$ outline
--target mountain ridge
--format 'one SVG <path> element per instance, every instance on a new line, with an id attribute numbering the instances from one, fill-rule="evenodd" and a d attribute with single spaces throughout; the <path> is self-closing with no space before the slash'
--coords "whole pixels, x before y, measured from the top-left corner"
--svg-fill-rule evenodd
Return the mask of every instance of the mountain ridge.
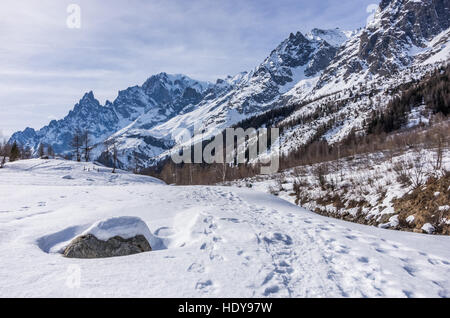
<path id="1" fill-rule="evenodd" d="M 212 83 L 197 81 L 183 75 L 171 75 L 162 73 L 149 77 L 143 85 L 130 87 L 120 92 L 114 101 L 100 106 L 91 92 L 84 96 L 68 116 L 60 121 L 53 121 L 38 131 L 28 128 L 22 132 L 15 133 L 10 140 L 27 145 L 36 150 L 40 143 L 51 144 L 57 152 L 67 152 L 70 136 L 70 128 L 75 129 L 72 117 L 78 117 L 89 122 L 80 121 L 83 129 L 91 131 L 96 143 L 100 144 L 106 140 L 115 141 L 120 151 L 119 160 L 122 167 L 127 167 L 138 153 L 141 166 L 146 166 L 153 159 L 167 155 L 175 141 L 172 134 L 181 129 L 189 129 L 192 133 L 195 125 L 202 130 L 219 131 L 243 120 L 275 108 L 296 103 L 300 104 L 309 99 L 318 101 L 305 108 L 313 110 L 323 104 L 327 96 L 349 96 L 367 86 L 378 86 L 382 90 L 407 80 L 405 76 L 420 78 L 433 66 L 448 62 L 450 56 L 449 47 L 450 29 L 445 16 L 450 16 L 448 0 L 426 0 L 420 3 L 409 0 L 383 0 L 373 20 L 366 27 L 352 33 L 338 29 L 327 30 L 314 29 L 307 33 L 292 33 L 275 48 L 262 63 L 249 72 L 243 72 Z M 367 105 L 357 102 L 352 103 L 347 97 L 348 105 L 332 116 L 342 118 L 329 134 L 337 133 L 329 138 L 335 140 L 350 132 L 352 128 L 361 126 L 366 116 L 375 107 L 371 98 Z M 316 128 L 298 126 L 298 133 L 310 135 Z M 375 106 L 380 108 L 391 98 L 382 94 L 377 97 L 384 101 Z M 329 115 L 318 119 L 322 123 L 330 120 Z M 97 157 L 103 151 L 101 147 L 95 151 Z M 62 140 L 55 147 L 55 139 Z M 438 9 L 441 13 L 431 14 Z"/>

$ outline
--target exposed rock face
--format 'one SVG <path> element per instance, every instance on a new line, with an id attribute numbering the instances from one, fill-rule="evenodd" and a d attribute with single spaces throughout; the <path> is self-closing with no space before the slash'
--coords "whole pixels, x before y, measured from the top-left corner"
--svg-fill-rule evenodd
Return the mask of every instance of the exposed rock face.
<path id="1" fill-rule="evenodd" d="M 103 258 L 123 256 L 152 251 L 152 249 L 146 238 L 142 234 L 129 239 L 123 239 L 122 237 L 116 236 L 105 241 L 99 240 L 93 234 L 88 234 L 74 239 L 64 251 L 64 256 L 70 258 L 79 258 L 84 259 Z"/>
<path id="2" fill-rule="evenodd" d="M 385 75 L 397 70 L 402 66 L 408 66 L 412 61 L 412 57 L 407 54 L 402 54 L 407 49 L 411 47 L 424 48 L 427 41 L 429 41 L 435 36 L 449 28 L 450 1 L 446 0 L 435 0 L 413 1 L 400 0 L 396 1 L 383 1 L 380 7 L 380 11 L 375 19 L 362 34 L 360 48 L 359 57 L 367 62 L 372 73 L 378 73 Z"/>
<path id="3" fill-rule="evenodd" d="M 324 72 L 318 86 L 319 88 L 336 80 L 346 80 L 352 75 L 359 74 L 361 78 L 367 72 L 372 75 L 390 76 L 397 73 L 402 69 L 412 65 L 416 57 L 415 53 L 427 49 L 430 41 L 450 27 L 450 0 L 424 0 L 420 1 L 398 0 L 382 0 L 374 19 L 359 33 L 342 47 L 329 67 Z"/>

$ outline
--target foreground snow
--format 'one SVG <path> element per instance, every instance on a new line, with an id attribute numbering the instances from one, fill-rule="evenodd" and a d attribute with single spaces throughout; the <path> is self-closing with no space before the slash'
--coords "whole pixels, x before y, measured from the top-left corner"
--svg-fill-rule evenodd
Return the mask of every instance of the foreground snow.
<path id="1" fill-rule="evenodd" d="M 0 171 L 0 296 L 39 296 L 68 297 L 113 296 L 170 297 L 424 297 L 450 297 L 450 238 L 383 230 L 322 217 L 277 198 L 251 190 L 223 187 L 175 187 L 165 185 L 155 179 L 123 173 L 113 175 L 106 169 L 64 161 L 29 160 L 10 164 Z M 55 247 L 88 230 L 95 222 L 119 216 L 140 217 L 163 245 L 156 251 L 126 257 L 92 260 L 78 260 L 62 258 Z"/>

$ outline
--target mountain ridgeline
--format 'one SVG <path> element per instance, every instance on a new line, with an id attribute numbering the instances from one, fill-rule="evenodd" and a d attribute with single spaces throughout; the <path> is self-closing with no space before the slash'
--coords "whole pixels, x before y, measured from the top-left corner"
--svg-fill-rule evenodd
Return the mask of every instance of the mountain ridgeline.
<path id="1" fill-rule="evenodd" d="M 366 27 L 354 32 L 348 32 L 338 29 L 328 30 L 314 29 L 307 34 L 293 33 L 280 43 L 261 64 L 250 71 L 220 79 L 213 83 L 198 81 L 183 75 L 171 75 L 163 73 L 152 76 L 142 85 L 131 87 L 119 92 L 115 100 L 101 105 L 92 92 L 86 93 L 67 116 L 36 131 L 32 127 L 13 134 L 9 142 L 29 147 L 36 156 L 41 145 L 50 145 L 57 154 L 68 155 L 72 153 L 71 142 L 76 131 L 88 131 L 93 148 L 91 160 L 109 157 L 109 148 L 104 144 L 114 144 L 118 167 L 129 169 L 136 167 L 147 168 L 166 158 L 175 144 L 172 134 L 180 128 L 187 128 L 192 132 L 194 128 L 222 130 L 240 123 L 257 123 L 259 127 L 276 125 L 283 128 L 280 137 L 282 155 L 294 152 L 316 140 L 325 140 L 330 144 L 342 141 L 351 134 L 367 132 L 367 126 L 374 114 L 382 112 L 397 95 L 402 84 L 419 81 L 437 68 L 447 65 L 450 58 L 450 0 L 382 0 L 373 20 Z M 265 113 L 276 114 L 276 118 L 268 116 L 264 117 Z"/>

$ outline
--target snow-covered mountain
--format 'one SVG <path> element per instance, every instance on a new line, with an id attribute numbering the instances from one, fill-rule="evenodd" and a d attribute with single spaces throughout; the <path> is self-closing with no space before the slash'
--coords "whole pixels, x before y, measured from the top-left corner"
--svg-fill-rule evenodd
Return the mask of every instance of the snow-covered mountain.
<path id="1" fill-rule="evenodd" d="M 335 58 L 323 72 L 313 88 L 305 95 L 305 85 L 311 84 L 301 81 L 290 91 L 285 94 L 287 105 L 303 104 L 307 99 L 313 101 L 305 105 L 283 120 L 280 124 L 289 126 L 281 138 L 282 152 L 287 153 L 312 140 L 323 138 L 331 143 L 341 140 L 352 131 L 362 131 L 366 120 L 374 110 L 383 109 L 395 95 L 392 94 L 401 84 L 419 80 L 439 66 L 448 64 L 450 57 L 450 0 L 425 0 L 421 1 L 403 0 L 386 0 L 381 2 L 373 20 L 364 28 L 359 31 L 340 48 Z"/>
<path id="2" fill-rule="evenodd" d="M 66 117 L 61 120 L 53 120 L 46 126 L 37 131 L 32 128 L 27 128 L 22 132 L 18 132 L 12 135 L 10 142 L 16 141 L 25 147 L 28 146 L 36 151 L 40 143 L 51 145 L 57 153 L 62 153 L 68 150 L 71 141 L 76 130 L 90 130 L 93 141 L 100 141 L 117 128 L 118 118 L 113 109 L 109 107 L 104 107 L 100 105 L 99 101 L 95 98 L 93 92 L 88 92 L 81 99 L 69 113 Z"/>
<path id="3" fill-rule="evenodd" d="M 347 82 L 353 84 L 372 79 L 374 76 L 386 77 L 398 75 L 400 71 L 418 62 L 435 62 L 429 58 L 442 50 L 446 50 L 448 59 L 448 47 L 450 20 L 450 1 L 446 0 L 382 0 L 373 20 L 353 38 L 343 46 L 336 58 L 326 70 L 319 81 L 317 89 L 326 88 L 319 92 L 331 92 L 336 82 Z M 443 38 L 439 41 L 434 41 L 436 37 Z"/>
<path id="4" fill-rule="evenodd" d="M 121 160 L 123 164 L 135 159 L 136 151 L 141 159 L 152 158 L 166 155 L 173 145 L 173 134 L 181 129 L 188 129 L 192 132 L 195 128 L 212 132 L 216 132 L 237 123 L 246 118 L 253 116 L 280 105 L 283 94 L 291 89 L 299 80 L 312 81 L 318 79 L 323 69 L 327 67 L 337 53 L 339 47 L 347 38 L 346 34 L 338 29 L 334 30 L 314 30 L 306 36 L 299 32 L 292 34 L 279 45 L 260 65 L 250 72 L 245 72 L 218 82 L 208 90 L 206 95 L 195 107 L 158 125 L 150 127 L 146 124 L 153 116 L 145 113 L 135 122 L 111 137 L 117 140 L 122 153 Z"/>
<path id="5" fill-rule="evenodd" d="M 330 142 L 339 140 L 355 128 L 360 129 L 372 110 L 383 107 L 392 97 L 389 90 L 409 80 L 422 78 L 427 72 L 450 59 L 449 43 L 450 31 L 449 26 L 450 0 L 383 0 L 373 20 L 364 28 L 356 32 L 346 32 L 339 29 L 327 30 L 314 29 L 305 35 L 299 32 L 293 33 L 272 51 L 262 63 L 251 71 L 211 83 L 196 81 L 182 75 L 168 75 L 164 73 L 153 76 L 141 86 L 132 87 L 120 92 L 116 100 L 101 106 L 91 93 L 86 95 L 66 118 L 56 121 L 38 131 L 29 128 L 12 136 L 11 140 L 36 149 L 40 143 L 51 144 L 57 152 L 69 152 L 68 143 L 77 127 L 90 131 L 98 144 L 106 139 L 115 140 L 119 149 L 119 159 L 122 167 L 128 167 L 133 160 L 144 166 L 151 164 L 153 159 L 166 155 L 174 145 L 173 134 L 182 128 L 217 131 L 277 107 L 311 102 L 284 119 L 284 123 L 291 123 L 302 117 L 319 114 L 312 122 L 291 125 L 281 138 L 283 149 L 287 152 L 318 136 L 319 132 Z M 340 105 L 325 111 L 320 109 L 331 103 Z M 103 150 L 99 145 L 94 153 L 98 156 Z M 361 96 L 357 101 L 351 97 L 355 95 Z"/>
<path id="6" fill-rule="evenodd" d="M 37 131 L 31 128 L 27 128 L 22 132 L 18 132 L 12 135 L 10 143 L 16 141 L 25 147 L 27 146 L 35 150 L 38 149 L 39 144 L 52 145 L 56 153 L 65 153 L 70 151 L 70 142 L 77 130 L 84 131 L 89 131 L 93 143 L 100 143 L 119 130 L 138 121 L 144 114 L 146 118 L 145 127 L 150 128 L 175 116 L 185 111 L 191 106 L 197 104 L 210 90 L 213 85 L 209 83 L 193 80 L 183 75 L 170 75 L 162 73 L 151 77 L 141 86 L 135 86 L 119 92 L 117 97 L 112 103 L 107 101 L 105 105 L 101 105 L 92 92 L 86 93 L 64 119 L 51 121 L 49 125 L 44 127 Z"/>
<path id="7" fill-rule="evenodd" d="M 100 105 L 91 92 L 85 95 L 68 116 L 59 121 L 53 121 L 47 126 L 37 131 L 29 128 L 12 136 L 10 142 L 16 141 L 23 145 L 37 150 L 40 143 L 52 145 L 56 152 L 61 153 L 70 151 L 69 143 L 77 129 L 90 131 L 95 143 L 99 144 L 107 138 L 117 140 L 120 153 L 120 161 L 125 165 L 137 154 L 144 165 L 147 160 L 169 150 L 173 145 L 172 132 L 180 128 L 192 128 L 199 123 L 204 129 L 213 127 L 221 129 L 276 106 L 279 102 L 282 94 L 290 90 L 298 81 L 317 78 L 335 56 L 340 45 L 347 40 L 347 34 L 339 30 L 323 30 L 315 29 L 305 36 L 299 32 L 292 34 L 277 47 L 260 65 L 250 72 L 244 72 L 232 77 L 217 80 L 215 84 L 193 80 L 183 75 L 170 75 L 163 73 L 151 77 L 141 86 L 135 86 L 119 92 L 118 96 L 112 103 L 108 101 L 105 106 Z M 103 149 L 100 145 L 95 152 L 98 156 Z"/>

